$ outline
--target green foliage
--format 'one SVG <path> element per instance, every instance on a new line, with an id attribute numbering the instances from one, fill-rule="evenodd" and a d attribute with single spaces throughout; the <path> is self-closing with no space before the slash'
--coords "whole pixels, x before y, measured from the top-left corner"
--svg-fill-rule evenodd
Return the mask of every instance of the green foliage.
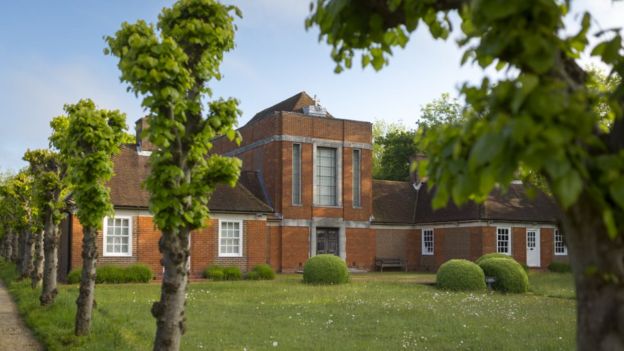
<path id="1" fill-rule="evenodd" d="M 436 274 L 436 285 L 442 289 L 458 291 L 481 291 L 486 289 L 484 272 L 478 265 L 470 261 L 461 259 L 452 259 L 441 265 Z"/>
<path id="2" fill-rule="evenodd" d="M 525 293 L 528 289 L 528 275 L 519 263 L 514 260 L 503 258 L 498 258 L 494 257 L 483 261 L 479 264 L 486 276 L 494 277 L 497 280 L 492 284 L 492 288 L 497 291 L 512 293 Z"/>
<path id="3" fill-rule="evenodd" d="M 252 272 L 258 273 L 257 274 L 259 279 L 264 280 L 271 280 L 275 279 L 275 273 L 272 268 L 269 264 L 259 264 L 255 266 L 254 266 L 252 270 Z"/>
<path id="4" fill-rule="evenodd" d="M 418 123 L 420 127 L 431 128 L 441 125 L 455 125 L 463 122 L 463 114 L 464 106 L 455 98 L 451 98 L 450 93 L 443 93 L 440 97 L 427 104 L 421 108 L 421 112 Z"/>
<path id="5" fill-rule="evenodd" d="M 561 262 L 553 262 L 548 266 L 548 270 L 552 272 L 561 273 L 567 273 L 571 272 L 571 268 L 570 264 Z"/>
<path id="6" fill-rule="evenodd" d="M 251 271 L 247 273 L 245 278 L 248 280 L 260 280 L 260 276 L 258 272 L 254 271 Z"/>
<path id="7" fill-rule="evenodd" d="M 223 270 L 223 276 L 224 280 L 228 280 L 232 281 L 237 280 L 241 280 L 242 278 L 242 274 L 240 268 L 236 267 L 225 267 Z"/>
<path id="8" fill-rule="evenodd" d="M 135 264 L 128 266 L 104 265 L 96 268 L 96 284 L 110 284 L 133 283 L 145 283 L 150 282 L 153 278 L 153 273 L 147 265 L 141 264 Z M 68 284 L 75 284 L 79 283 L 81 279 L 82 269 L 75 269 L 70 272 L 67 277 Z"/>
<path id="9" fill-rule="evenodd" d="M 217 184 L 222 183 L 235 184 L 239 175 L 240 159 L 209 154 L 214 138 L 224 135 L 229 139 L 240 143 L 240 137 L 234 128 L 240 112 L 236 99 L 214 100 L 205 105 L 201 99 L 212 92 L 206 85 L 211 79 L 220 79 L 219 67 L 224 53 L 234 48 L 234 26 L 231 12 L 240 17 L 240 11 L 234 6 L 224 6 L 213 0 L 182 0 L 175 3 L 172 8 L 165 8 L 160 15 L 156 27 L 141 20 L 133 24 L 123 23 L 121 29 L 114 35 L 106 38 L 108 45 L 106 52 L 119 58 L 118 66 L 121 72 L 121 80 L 127 83 L 134 93 L 143 97 L 142 105 L 149 113 L 149 126 L 146 131 L 147 138 L 159 149 L 151 155 L 151 173 L 146 182 L 147 189 L 151 192 L 150 208 L 157 226 L 165 233 L 176 232 L 182 228 L 191 229 L 202 227 L 208 214 L 208 201 Z"/>
<path id="10" fill-rule="evenodd" d="M 394 123 L 383 120 L 375 120 L 372 126 L 372 140 L 373 144 L 372 157 L 373 166 L 372 173 L 374 179 L 381 179 L 382 169 L 381 161 L 384 151 L 384 146 L 381 142 L 386 135 L 393 132 L 406 131 L 406 127 L 400 123 Z"/>
<path id="11" fill-rule="evenodd" d="M 36 206 L 33 202 L 32 194 L 33 180 L 32 174 L 25 169 L 7 179 L 0 186 L 0 218 L 5 227 L 5 230 L 10 230 L 18 234 L 26 230 L 32 230 L 38 228 L 32 228 L 33 222 L 33 217 L 36 216 Z"/>
<path id="12" fill-rule="evenodd" d="M 30 172 L 33 176 L 33 200 L 34 204 L 39 210 L 40 219 L 42 226 L 49 217 L 55 225 L 59 225 L 65 214 L 65 203 L 63 197 L 66 187 L 64 182 L 64 178 L 66 173 L 66 167 L 58 153 L 48 150 L 38 150 L 29 150 L 24 154 L 24 159 L 30 163 Z"/>
<path id="13" fill-rule="evenodd" d="M 476 264 L 479 265 L 485 260 L 492 258 L 500 258 L 514 260 L 515 262 L 515 260 L 512 256 L 501 253 L 488 253 L 483 255 L 476 260 L 475 261 Z"/>
<path id="14" fill-rule="evenodd" d="M 322 254 L 309 258 L 304 265 L 303 279 L 304 283 L 313 284 L 341 284 L 349 282 L 349 273 L 346 263 L 340 257 L 329 254 Z"/>
<path id="15" fill-rule="evenodd" d="M 202 273 L 203 277 L 209 279 L 215 280 L 216 281 L 223 280 L 224 276 L 223 271 L 223 267 L 218 266 L 214 265 L 211 265 L 204 269 Z"/>
<path id="16" fill-rule="evenodd" d="M 471 61 L 484 69 L 492 67 L 510 72 L 494 83 L 486 77 L 477 85 L 465 84 L 460 90 L 470 109 L 464 111 L 465 123 L 444 125 L 437 128 L 422 128 L 417 136 L 419 149 L 429 157 L 418 165 L 422 177 L 427 176 L 431 185 L 435 184 L 437 190 L 432 204 L 437 208 L 446 206 L 450 198 L 458 205 L 470 200 L 482 201 L 498 185 L 506 186 L 520 174 L 533 176 L 543 180 L 563 209 L 578 204 L 580 195 L 598 213 L 606 232 L 612 237 L 621 234 L 624 226 L 624 129 L 615 122 L 623 116 L 624 85 L 621 78 L 624 72 L 624 58 L 621 32 L 617 30 L 602 30 L 597 33 L 599 40 L 593 48 L 589 47 L 588 35 L 594 22 L 589 12 L 578 18 L 579 29 L 570 35 L 563 19 L 569 10 L 570 2 L 549 0 L 420 1 L 416 0 L 369 2 L 354 0 L 317 0 L 306 22 L 306 27 L 319 26 L 319 38 L 333 47 L 331 55 L 337 65 L 337 71 L 351 67 L 356 50 L 362 53 L 362 67 L 371 64 L 377 71 L 385 65 L 394 48 L 404 47 L 419 23 L 425 24 L 435 39 L 446 39 L 451 31 L 449 12 L 456 11 L 460 17 L 461 38 L 456 43 L 465 50 L 461 63 Z M 575 60 L 589 53 L 604 63 L 609 69 L 606 82 L 597 84 L 592 74 L 579 66 Z"/>
<path id="17" fill-rule="evenodd" d="M 97 109 L 93 101 L 86 99 L 72 105 L 65 105 L 64 109 L 67 115 L 53 120 L 52 126 L 57 128 L 51 139 L 51 143 L 60 150 L 62 159 L 66 161 L 68 166 L 68 179 L 72 186 L 72 195 L 77 207 L 76 215 L 84 227 L 101 228 L 105 216 L 112 213 L 109 190 L 106 184 L 113 175 L 112 155 L 118 154 L 125 127 L 125 115 L 117 110 L 112 111 Z"/>
<path id="18" fill-rule="evenodd" d="M 410 162 L 413 156 L 418 152 L 414 142 L 415 132 L 407 130 L 389 131 L 386 135 L 379 138 L 378 142 L 382 147 L 383 150 L 380 159 L 379 172 L 376 176 L 377 179 L 394 180 L 404 181 L 409 179 L 410 173 Z"/>

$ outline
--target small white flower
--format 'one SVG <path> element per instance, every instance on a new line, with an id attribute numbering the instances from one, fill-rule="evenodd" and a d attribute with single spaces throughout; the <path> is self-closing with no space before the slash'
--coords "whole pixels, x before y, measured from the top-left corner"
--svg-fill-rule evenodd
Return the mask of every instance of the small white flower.
<path id="1" fill-rule="evenodd" d="M 277 341 L 273 341 L 272 345 L 274 346 L 272 347 L 277 347 L 278 346 L 278 342 Z"/>

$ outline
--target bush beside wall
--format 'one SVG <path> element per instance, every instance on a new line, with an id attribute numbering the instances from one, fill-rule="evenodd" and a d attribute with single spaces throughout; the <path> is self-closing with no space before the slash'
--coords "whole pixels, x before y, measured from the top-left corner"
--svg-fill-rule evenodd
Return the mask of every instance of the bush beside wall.
<path id="1" fill-rule="evenodd" d="M 548 270 L 552 272 L 561 273 L 567 273 L 571 272 L 571 268 L 570 264 L 561 262 L 553 262 L 548 266 Z"/>
<path id="2" fill-rule="evenodd" d="M 151 281 L 153 278 L 153 273 L 147 265 L 141 264 L 134 264 L 127 267 L 110 265 L 104 265 L 96 268 L 96 284 L 108 283 L 110 284 L 131 283 L 145 283 Z M 67 279 L 69 284 L 75 284 L 80 282 L 82 271 L 80 268 L 72 271 L 68 274 Z"/>
<path id="3" fill-rule="evenodd" d="M 451 259 L 440 266 L 436 275 L 436 283 L 438 287 L 447 290 L 462 291 L 485 290 L 486 288 L 484 272 L 478 265 L 470 261 L 462 259 Z"/>

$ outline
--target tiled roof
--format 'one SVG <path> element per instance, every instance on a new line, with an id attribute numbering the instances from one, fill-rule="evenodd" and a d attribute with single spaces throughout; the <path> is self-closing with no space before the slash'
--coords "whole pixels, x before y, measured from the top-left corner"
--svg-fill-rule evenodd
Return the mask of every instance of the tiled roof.
<path id="1" fill-rule="evenodd" d="M 249 124 L 253 123 L 263 118 L 276 112 L 284 111 L 287 112 L 297 112 L 301 113 L 306 106 L 315 105 L 315 100 L 311 97 L 304 91 L 299 93 L 270 107 L 267 108 L 257 113 L 248 123 Z M 331 117 L 329 114 L 326 116 Z"/>
<path id="2" fill-rule="evenodd" d="M 149 194 L 142 184 L 147 177 L 150 171 L 148 163 L 150 157 L 138 155 L 134 145 L 127 145 L 122 147 L 121 152 L 114 159 L 114 168 L 115 174 L 112 178 L 109 184 L 111 189 L 111 197 L 112 203 L 116 207 L 149 208 Z M 233 188 L 226 185 L 221 185 L 216 188 L 209 202 L 210 211 L 266 213 L 270 213 L 274 211 L 270 206 L 255 196 L 243 185 L 240 183 Z"/>
<path id="3" fill-rule="evenodd" d="M 413 223 L 414 207 L 417 199 L 416 197 L 417 193 L 413 186 L 408 182 L 381 180 L 373 180 L 373 213 L 374 221 L 378 223 L 385 223 L 408 224 Z"/>
<path id="4" fill-rule="evenodd" d="M 554 201 L 545 194 L 538 191 L 534 199 L 528 198 L 522 184 L 512 184 L 506 193 L 499 189 L 494 190 L 481 205 L 471 201 L 459 207 L 451 202 L 443 209 L 433 210 L 431 203 L 434 191 L 428 189 L 424 184 L 417 192 L 409 182 L 384 181 L 373 180 L 373 214 L 375 222 L 382 223 L 410 224 L 483 220 L 518 221 L 543 222 L 556 222 L 560 216 L 560 211 Z"/>

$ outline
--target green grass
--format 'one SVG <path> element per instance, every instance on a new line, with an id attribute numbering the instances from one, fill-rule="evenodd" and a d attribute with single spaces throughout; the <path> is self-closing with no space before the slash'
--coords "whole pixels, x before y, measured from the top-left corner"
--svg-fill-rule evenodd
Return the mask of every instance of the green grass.
<path id="1" fill-rule="evenodd" d="M 309 286 L 301 283 L 301 275 L 279 275 L 275 281 L 195 282 L 189 286 L 187 312 L 187 332 L 183 339 L 182 350 L 246 350 L 279 349 L 374 350 L 378 349 L 461 350 L 574 350 L 575 326 L 575 302 L 571 299 L 545 297 L 565 286 L 565 275 L 551 275 L 531 274 L 531 280 L 536 286 L 532 293 L 521 295 L 506 295 L 495 293 L 463 293 L 447 292 L 415 282 L 430 282 L 433 276 L 408 273 L 371 274 L 353 276 L 350 283 L 339 286 Z M 80 340 L 72 336 L 77 286 L 62 286 L 56 302 L 50 309 L 38 307 L 37 294 L 25 283 L 12 283 L 10 288 L 29 324 L 50 350 L 150 350 L 156 324 L 150 314 L 151 303 L 159 297 L 160 284 L 98 285 L 96 291 L 97 308 L 94 317 L 91 336 Z M 5 282 L 12 267 L 0 263 L 0 275 Z"/>
<path id="2" fill-rule="evenodd" d="M 530 283 L 529 290 L 535 294 L 550 297 L 573 299 L 576 297 L 573 279 L 571 273 L 533 272 L 529 273 L 529 281 Z"/>

